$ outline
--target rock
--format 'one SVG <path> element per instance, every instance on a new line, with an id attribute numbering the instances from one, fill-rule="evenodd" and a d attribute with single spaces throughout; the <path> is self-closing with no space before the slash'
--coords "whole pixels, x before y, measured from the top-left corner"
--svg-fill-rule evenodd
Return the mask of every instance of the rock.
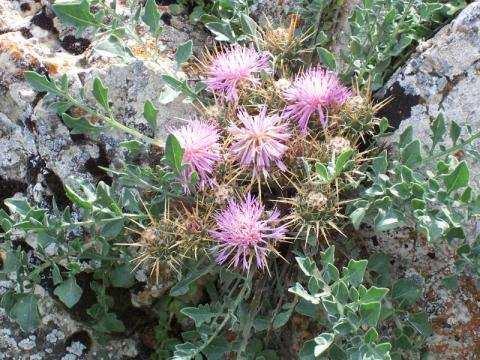
<path id="1" fill-rule="evenodd" d="M 168 128 L 178 124 L 180 119 L 188 119 L 191 115 L 194 108 L 182 102 L 183 98 L 180 96 L 167 104 L 162 104 L 159 99 L 162 92 L 166 90 L 166 83 L 162 80 L 162 75 L 170 75 L 180 79 L 185 78 L 183 73 L 175 70 L 175 63 L 168 58 L 164 57 L 155 62 L 144 60 L 138 60 L 128 63 L 119 63 L 103 68 L 94 68 L 82 74 L 83 79 L 86 88 L 91 89 L 93 85 L 93 79 L 98 76 L 109 89 L 109 95 L 115 117 L 126 125 L 135 128 L 146 135 L 153 136 L 161 140 L 165 140 Z M 159 109 L 157 120 L 158 127 L 153 131 L 143 117 L 144 102 L 151 100 L 155 107 Z M 125 140 L 125 134 L 113 131 L 107 135 L 117 133 L 117 139 Z"/>
<path id="2" fill-rule="evenodd" d="M 480 99 L 480 39 L 479 35 L 480 21 L 480 2 L 474 2 L 467 7 L 452 23 L 446 26 L 433 38 L 419 45 L 417 51 L 407 63 L 394 74 L 385 87 L 383 96 L 392 96 L 394 100 L 381 113 L 393 120 L 393 126 L 398 127 L 397 136 L 408 126 L 412 124 L 414 131 L 414 137 L 418 137 L 428 144 L 430 119 L 434 118 L 441 112 L 447 120 L 453 120 L 462 125 L 470 125 L 474 129 L 480 129 L 480 110 L 478 106 Z M 479 164 L 472 163 L 472 172 L 477 174 L 480 169 Z M 480 178 L 474 177 L 473 181 L 480 190 Z"/>
<path id="3" fill-rule="evenodd" d="M 412 125 L 415 137 L 427 144 L 430 142 L 429 133 L 430 120 L 442 112 L 447 120 L 454 120 L 461 125 L 470 125 L 475 131 L 480 129 L 480 36 L 480 2 L 476 1 L 469 5 L 453 22 L 442 29 L 431 39 L 419 45 L 409 61 L 397 71 L 387 83 L 382 94 L 385 98 L 392 95 L 393 99 L 382 111 L 380 115 L 389 117 L 392 125 L 397 129 L 389 141 L 395 140 L 407 126 Z M 479 290 L 469 277 L 461 277 L 458 290 L 449 291 L 442 286 L 442 279 L 452 273 L 455 260 L 455 255 L 452 249 L 445 246 L 434 247 L 426 242 L 422 237 L 409 229 L 402 229 L 377 236 L 370 246 L 371 251 L 383 251 L 393 256 L 394 273 L 396 278 L 422 273 L 425 284 L 424 297 L 420 306 L 428 315 L 435 334 L 426 340 L 432 358 L 453 359 L 477 359 L 480 346 L 479 318 Z M 471 160 L 471 173 L 478 174 L 480 170 L 480 162 Z M 480 191 L 480 180 L 478 176 L 470 176 L 477 191 Z M 475 233 L 470 234 L 472 240 Z"/>

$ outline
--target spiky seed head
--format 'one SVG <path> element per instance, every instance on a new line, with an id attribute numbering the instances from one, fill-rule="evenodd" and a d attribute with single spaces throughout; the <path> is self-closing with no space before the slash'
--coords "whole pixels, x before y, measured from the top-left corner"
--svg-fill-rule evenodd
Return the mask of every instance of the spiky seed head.
<path id="1" fill-rule="evenodd" d="M 279 79 L 280 80 L 275 81 L 275 87 L 279 90 L 283 92 L 284 91 L 288 89 L 291 85 L 291 81 L 287 79 L 283 78 Z"/>
<path id="2" fill-rule="evenodd" d="M 351 144 L 349 140 L 345 138 L 340 136 L 337 136 L 330 139 L 327 144 L 327 148 L 329 152 L 330 153 L 336 155 L 340 154 L 343 150 L 351 148 Z"/>

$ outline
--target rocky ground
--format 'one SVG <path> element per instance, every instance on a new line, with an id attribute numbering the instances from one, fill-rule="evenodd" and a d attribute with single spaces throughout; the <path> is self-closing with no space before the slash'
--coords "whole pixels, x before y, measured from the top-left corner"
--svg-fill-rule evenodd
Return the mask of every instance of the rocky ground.
<path id="1" fill-rule="evenodd" d="M 163 74 L 182 76 L 172 59 L 176 46 L 192 36 L 203 38 L 202 32 L 181 18 L 168 17 L 162 37 L 163 51 L 152 62 L 148 55 L 151 49 L 143 47 L 136 48 L 137 60 L 125 63 L 94 51 L 91 45 L 92 37 L 88 33 L 79 39 L 73 30 L 60 24 L 53 14 L 48 0 L 0 0 L 0 201 L 19 193 L 38 203 L 49 206 L 53 195 L 59 201 L 68 201 L 63 192 L 63 185 L 71 176 L 94 180 L 109 178 L 98 166 L 108 166 L 123 154 L 115 147 L 124 135 L 112 134 L 93 141 L 79 135 L 71 135 L 59 117 L 45 107 L 41 96 L 32 90 L 24 80 L 24 71 L 34 69 L 55 78 L 64 73 L 68 74 L 74 91 L 84 85 L 89 86 L 95 76 L 101 77 L 109 88 L 117 117 L 122 121 L 146 133 L 150 131 L 142 117 L 143 102 L 150 99 L 159 109 L 159 127 L 154 135 L 162 139 L 168 125 L 193 112 L 180 98 L 163 105 L 158 96 L 164 91 Z M 394 100 L 383 111 L 400 131 L 410 123 L 418 135 L 425 139 L 430 117 L 442 112 L 449 118 L 478 127 L 480 123 L 479 109 L 480 97 L 480 2 L 473 3 L 432 39 L 419 45 L 412 57 L 389 81 L 384 96 L 393 96 Z M 430 316 L 436 334 L 429 339 L 429 347 L 435 359 L 480 359 L 480 296 L 475 284 L 464 278 L 458 291 L 451 293 L 441 286 L 441 278 L 452 270 L 453 255 L 428 246 L 421 238 L 414 239 L 408 229 L 394 234 L 372 237 L 367 246 L 390 253 L 394 259 L 394 270 L 398 276 L 413 277 L 425 283 L 426 294 L 422 304 Z M 43 289 L 37 291 L 43 295 L 41 329 L 26 335 L 0 311 L 0 359 L 61 359 L 142 358 L 142 342 L 138 337 L 118 338 L 100 347 L 84 325 L 72 316 Z M 0 282 L 0 293 L 13 285 L 14 279 Z M 269 9 L 269 2 L 259 2 L 258 13 Z M 205 43 L 204 39 L 195 43 L 201 48 Z M 480 181 L 474 177 L 479 187 Z"/>

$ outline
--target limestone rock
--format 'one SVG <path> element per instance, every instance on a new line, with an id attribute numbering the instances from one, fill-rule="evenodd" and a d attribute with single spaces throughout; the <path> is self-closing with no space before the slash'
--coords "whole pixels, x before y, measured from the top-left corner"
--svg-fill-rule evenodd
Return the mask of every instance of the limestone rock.
<path id="1" fill-rule="evenodd" d="M 431 39 L 419 45 L 410 60 L 394 74 L 387 84 L 382 95 L 385 97 L 392 96 L 394 100 L 382 110 L 381 115 L 388 117 L 397 129 L 389 141 L 395 140 L 407 126 L 412 125 L 415 137 L 427 144 L 430 142 L 430 121 L 442 112 L 447 120 L 453 120 L 462 125 L 470 125 L 473 129 L 480 130 L 480 2 L 476 1 L 469 5 L 453 22 L 442 29 Z M 422 236 L 408 229 L 401 229 L 393 232 L 378 234 L 372 237 L 372 242 L 369 246 L 371 251 L 382 251 L 392 255 L 394 272 L 397 278 L 410 277 L 412 273 L 423 274 L 425 283 L 423 303 L 419 306 L 427 313 L 435 334 L 427 340 L 428 348 L 433 358 L 452 359 L 477 359 L 480 339 L 478 328 L 479 310 L 479 289 L 472 279 L 466 276 L 460 279 L 458 289 L 452 292 L 442 286 L 442 279 L 452 273 L 455 260 L 455 255 L 452 249 L 445 246 L 433 246 L 427 243 Z M 480 164 L 474 159 L 471 163 L 471 174 L 477 174 L 480 170 Z M 480 191 L 480 180 L 477 175 L 471 177 L 477 191 Z M 471 241 L 476 233 L 470 232 Z"/>

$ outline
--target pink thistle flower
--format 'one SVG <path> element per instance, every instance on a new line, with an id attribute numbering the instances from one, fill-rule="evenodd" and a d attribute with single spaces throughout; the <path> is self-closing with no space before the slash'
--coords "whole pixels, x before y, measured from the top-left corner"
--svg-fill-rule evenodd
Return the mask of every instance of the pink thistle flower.
<path id="1" fill-rule="evenodd" d="M 318 114 L 321 125 L 326 127 L 326 119 L 325 112 L 328 108 L 340 106 L 350 97 L 350 91 L 344 86 L 343 86 L 335 73 L 319 68 L 312 68 L 295 78 L 293 85 L 284 91 L 284 98 L 290 103 L 285 110 L 284 116 L 292 117 L 297 120 L 302 133 L 306 133 L 309 119 L 316 111 Z"/>
<path id="2" fill-rule="evenodd" d="M 197 119 L 192 119 L 185 125 L 169 132 L 176 137 L 184 151 L 183 161 L 187 166 L 184 172 L 182 180 L 186 186 L 193 172 L 197 172 L 200 182 L 200 187 L 210 186 L 216 183 L 212 176 L 216 164 L 221 158 L 220 152 L 219 137 L 217 129 L 213 124 Z"/>
<path id="3" fill-rule="evenodd" d="M 238 88 L 240 84 L 245 83 L 256 85 L 260 82 L 256 75 L 263 70 L 270 71 L 269 60 L 269 55 L 265 53 L 260 53 L 252 47 L 234 45 L 224 52 L 217 55 L 211 63 L 207 71 L 208 76 L 205 81 L 208 89 L 212 92 L 218 92 L 228 101 L 234 101 L 238 100 Z"/>
<path id="4" fill-rule="evenodd" d="M 285 235 L 287 230 L 285 225 L 279 225 L 280 212 L 276 209 L 270 214 L 266 214 L 263 204 L 248 193 L 242 202 L 237 202 L 232 199 L 229 200 L 226 208 L 221 212 L 216 214 L 215 218 L 217 225 L 217 229 L 211 232 L 212 237 L 219 243 L 213 248 L 215 259 L 218 264 L 225 264 L 228 260 L 228 266 L 240 267 L 247 271 L 255 260 L 256 268 L 264 270 L 267 266 L 267 257 L 270 252 L 275 251 L 272 247 L 272 243 L 281 240 Z"/>
<path id="5" fill-rule="evenodd" d="M 243 166 L 248 168 L 252 168 L 254 177 L 260 174 L 267 176 L 267 170 L 275 163 L 283 172 L 287 169 L 281 160 L 288 147 L 285 144 L 291 136 L 288 125 L 282 117 L 278 115 L 267 115 L 267 109 L 264 105 L 257 116 L 250 116 L 245 109 L 240 109 L 238 113 L 238 117 L 243 126 L 242 127 L 232 124 L 228 129 L 230 133 L 233 137 L 234 141 L 229 151 L 238 162 Z"/>

